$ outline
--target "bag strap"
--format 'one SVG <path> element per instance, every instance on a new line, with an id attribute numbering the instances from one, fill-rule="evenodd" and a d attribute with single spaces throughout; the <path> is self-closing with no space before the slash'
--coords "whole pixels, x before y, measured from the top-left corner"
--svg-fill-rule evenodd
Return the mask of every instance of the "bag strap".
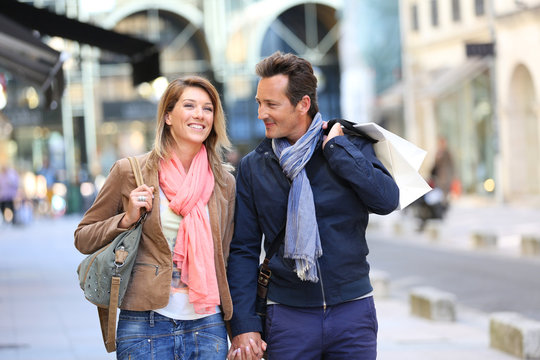
<path id="1" fill-rule="evenodd" d="M 285 232 L 285 225 L 283 225 L 280 230 L 280 231 L 276 236 L 274 240 L 270 246 L 266 254 L 265 255 L 265 261 L 266 259 L 270 260 L 278 250 L 281 243 L 284 238 Z"/>
<path id="2" fill-rule="evenodd" d="M 130 157 L 127 159 L 129 159 L 133 172 L 135 176 L 137 187 L 141 186 L 144 182 L 144 181 L 140 167 L 138 160 L 136 157 Z"/>
<path id="3" fill-rule="evenodd" d="M 271 277 L 272 272 L 269 268 L 269 261 L 275 254 L 279 248 L 280 245 L 283 241 L 285 233 L 285 225 L 284 223 L 279 232 L 274 240 L 271 244 L 268 250 L 265 255 L 265 258 L 259 269 L 257 291 L 257 295 L 262 298 L 266 298 L 268 284 Z"/>
<path id="4" fill-rule="evenodd" d="M 111 283 L 110 300 L 108 309 L 99 307 L 97 307 L 99 316 L 103 339 L 107 352 L 112 352 L 116 350 L 116 323 L 118 302 L 120 283 L 121 279 L 118 275 L 111 278 Z"/>
<path id="5" fill-rule="evenodd" d="M 118 303 L 119 291 L 121 278 L 118 276 L 113 276 L 111 279 L 110 299 L 108 308 L 97 307 L 100 323 L 103 339 L 107 352 L 112 352 L 116 350 L 116 323 Z M 144 180 L 142 174 L 138 160 L 134 157 L 128 157 L 129 161 L 136 179 L 137 187 L 143 184 Z M 139 223 L 146 213 L 146 211 L 141 217 L 137 223 Z"/>

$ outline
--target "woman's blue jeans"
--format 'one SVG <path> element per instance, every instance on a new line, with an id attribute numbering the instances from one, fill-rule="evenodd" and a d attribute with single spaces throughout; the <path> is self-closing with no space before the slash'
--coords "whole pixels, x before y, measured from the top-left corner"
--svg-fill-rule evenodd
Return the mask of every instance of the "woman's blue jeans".
<path id="1" fill-rule="evenodd" d="M 133 311 L 121 310 L 119 317 L 117 332 L 117 347 L 116 354 L 118 360 L 170 360 L 174 359 L 191 360 L 199 359 L 210 360 L 222 360 L 226 358 L 228 347 L 226 328 L 221 313 L 195 320 L 174 320 L 151 311 Z"/>

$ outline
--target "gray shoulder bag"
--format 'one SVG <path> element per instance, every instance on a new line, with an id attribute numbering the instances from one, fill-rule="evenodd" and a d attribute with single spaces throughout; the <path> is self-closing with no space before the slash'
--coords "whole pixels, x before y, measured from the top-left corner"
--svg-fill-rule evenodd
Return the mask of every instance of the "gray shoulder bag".
<path id="1" fill-rule="evenodd" d="M 110 243 L 85 258 L 80 264 L 77 270 L 81 288 L 84 292 L 86 299 L 97 306 L 104 343 L 107 351 L 112 352 L 116 350 L 116 340 L 115 342 L 117 309 L 122 302 L 136 258 L 143 226 L 147 214 L 146 210 L 136 223 L 126 231 L 120 234 Z M 142 172 L 136 158 L 130 156 L 129 160 L 135 175 L 137 187 L 143 184 Z"/>

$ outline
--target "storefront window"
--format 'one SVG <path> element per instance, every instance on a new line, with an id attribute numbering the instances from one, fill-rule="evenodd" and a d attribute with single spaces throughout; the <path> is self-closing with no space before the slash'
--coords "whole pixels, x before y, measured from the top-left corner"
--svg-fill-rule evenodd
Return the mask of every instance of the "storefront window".
<path id="1" fill-rule="evenodd" d="M 456 174 L 461 182 L 463 191 L 467 193 L 483 194 L 490 196 L 494 195 L 490 188 L 486 188 L 486 182 L 491 182 L 495 178 L 494 157 L 496 149 L 493 144 L 494 138 L 491 101 L 489 72 L 486 71 L 475 78 L 464 83 L 448 95 L 439 100 L 436 106 L 437 126 L 439 134 L 447 138 L 449 147 L 454 159 Z"/>

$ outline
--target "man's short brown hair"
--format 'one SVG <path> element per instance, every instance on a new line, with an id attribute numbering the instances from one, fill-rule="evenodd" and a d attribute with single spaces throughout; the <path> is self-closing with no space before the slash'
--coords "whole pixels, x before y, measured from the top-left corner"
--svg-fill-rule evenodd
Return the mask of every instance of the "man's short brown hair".
<path id="1" fill-rule="evenodd" d="M 311 105 L 308 114 L 313 119 L 318 112 L 317 95 L 317 79 L 314 74 L 312 66 L 308 61 L 293 54 L 282 54 L 279 50 L 268 57 L 260 61 L 256 66 L 256 74 L 262 78 L 266 78 L 281 74 L 288 76 L 288 82 L 286 95 L 291 103 L 296 106 L 301 99 L 306 95 L 310 97 L 311 101 Z"/>

